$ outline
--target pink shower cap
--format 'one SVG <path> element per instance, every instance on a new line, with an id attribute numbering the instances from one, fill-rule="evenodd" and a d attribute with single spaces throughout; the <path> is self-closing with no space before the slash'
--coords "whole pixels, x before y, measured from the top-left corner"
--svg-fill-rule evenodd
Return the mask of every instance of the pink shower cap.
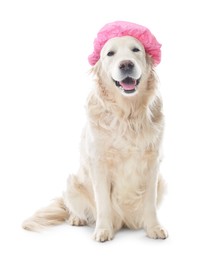
<path id="1" fill-rule="evenodd" d="M 154 35 L 145 27 L 134 23 L 122 21 L 116 21 L 114 22 L 106 24 L 99 32 L 98 31 L 97 37 L 94 41 L 94 49 L 93 53 L 87 58 L 91 66 L 95 65 L 96 63 L 100 58 L 100 54 L 101 50 L 106 42 L 110 39 L 115 37 L 130 36 L 134 37 L 135 38 L 141 42 L 144 47 L 146 52 L 151 56 L 153 60 L 155 65 L 159 64 L 161 60 L 161 45 L 156 39 Z"/>

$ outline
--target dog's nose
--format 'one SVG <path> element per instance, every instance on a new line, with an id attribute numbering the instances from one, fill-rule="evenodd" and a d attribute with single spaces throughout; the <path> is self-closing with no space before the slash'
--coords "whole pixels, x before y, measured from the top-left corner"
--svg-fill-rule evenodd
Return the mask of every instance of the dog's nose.
<path id="1" fill-rule="evenodd" d="M 132 61 L 128 60 L 125 60 L 121 62 L 119 66 L 120 70 L 124 72 L 131 72 L 134 66 L 134 63 Z"/>

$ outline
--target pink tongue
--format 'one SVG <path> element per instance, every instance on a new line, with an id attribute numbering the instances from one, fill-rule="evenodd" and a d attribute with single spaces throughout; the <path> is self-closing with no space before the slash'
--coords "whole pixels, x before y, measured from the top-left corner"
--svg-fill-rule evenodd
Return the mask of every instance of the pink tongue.
<path id="1" fill-rule="evenodd" d="M 126 90 L 131 90 L 135 89 L 136 81 L 132 82 L 134 83 L 128 84 L 123 82 L 119 82 L 123 89 Z"/>

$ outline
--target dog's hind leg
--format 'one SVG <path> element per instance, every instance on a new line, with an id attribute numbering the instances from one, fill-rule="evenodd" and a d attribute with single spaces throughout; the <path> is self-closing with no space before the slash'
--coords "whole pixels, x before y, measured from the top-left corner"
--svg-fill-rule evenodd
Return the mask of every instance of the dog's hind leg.
<path id="1" fill-rule="evenodd" d="M 64 194 L 64 202 L 68 209 L 69 209 L 70 215 L 69 219 L 67 221 L 69 224 L 79 226 L 88 224 L 89 225 L 93 225 L 95 222 L 95 209 L 93 199 L 90 193 L 87 189 L 82 182 L 80 182 L 77 176 L 73 175 L 71 175 L 68 179 L 66 192 Z"/>
<path id="2" fill-rule="evenodd" d="M 91 225 L 95 223 L 95 215 L 94 204 L 92 200 L 90 195 L 85 187 L 82 183 L 78 181 L 77 177 L 73 175 L 69 177 L 68 181 L 68 185 L 67 189 L 62 198 L 58 198 L 54 200 L 52 204 L 37 211 L 34 215 L 23 222 L 22 227 L 27 230 L 32 231 L 38 231 L 43 229 L 48 226 L 58 225 L 66 221 L 69 224 L 77 226 L 87 225 L 85 224 Z"/>

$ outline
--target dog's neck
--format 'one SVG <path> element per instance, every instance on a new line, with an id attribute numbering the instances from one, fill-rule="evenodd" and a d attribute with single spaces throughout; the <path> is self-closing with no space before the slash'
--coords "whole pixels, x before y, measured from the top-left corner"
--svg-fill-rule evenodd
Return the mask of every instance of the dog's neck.
<path id="1" fill-rule="evenodd" d="M 116 128 L 118 132 L 120 128 L 120 135 L 124 135 L 126 131 L 131 131 L 129 132 L 135 134 L 140 134 L 143 130 L 149 133 L 151 129 L 159 129 L 160 125 L 163 129 L 163 123 L 162 104 L 160 96 L 158 94 L 156 82 L 154 73 L 153 75 L 152 73 L 146 81 L 146 91 L 139 91 L 136 96 L 129 98 L 125 97 L 120 93 L 116 91 L 117 95 L 113 95 L 112 93 L 101 78 L 97 78 L 96 81 L 95 87 L 89 96 L 87 104 L 87 113 L 88 119 L 91 124 L 95 126 L 100 127 L 109 132 L 114 132 Z"/>
<path id="2" fill-rule="evenodd" d="M 147 110 L 157 94 L 157 82 L 155 74 L 152 70 L 149 75 L 145 80 L 140 83 L 139 90 L 137 94 L 133 96 L 129 97 L 124 96 L 115 89 L 112 82 L 108 82 L 108 84 L 112 84 L 111 86 L 106 85 L 107 80 L 100 76 L 97 76 L 95 80 L 96 82 L 96 90 L 95 92 L 97 96 L 96 97 L 99 101 L 100 105 L 107 111 L 107 110 L 113 114 L 119 117 L 126 118 L 126 119 L 130 117 L 135 118 L 143 113 L 147 113 Z M 144 85 L 144 89 L 140 90 Z"/>

